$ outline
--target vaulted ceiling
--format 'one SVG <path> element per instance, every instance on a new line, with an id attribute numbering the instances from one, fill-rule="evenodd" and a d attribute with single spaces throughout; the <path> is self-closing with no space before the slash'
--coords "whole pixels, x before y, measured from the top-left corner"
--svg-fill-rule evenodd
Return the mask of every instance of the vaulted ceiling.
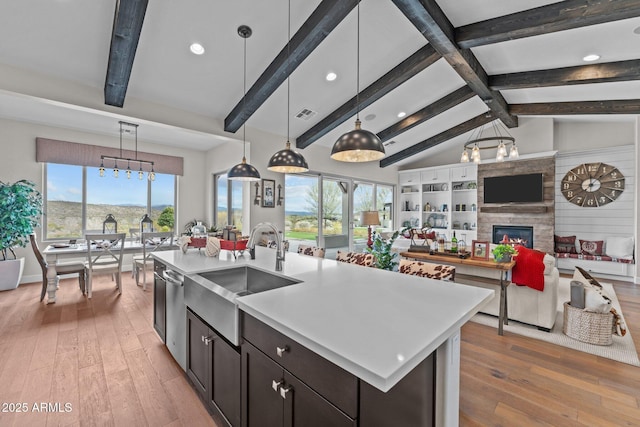
<path id="1" fill-rule="evenodd" d="M 217 2 L 209 0 L 129 0 L 90 2 L 79 0 L 7 0 L 0 3 L 0 66 L 37 73 L 43 78 L 62 79 L 104 91 L 104 107 L 61 114 L 16 98 L 10 81 L 0 82 L 0 115 L 36 121 L 58 120 L 78 129 L 92 122 L 87 114 L 109 121 L 130 100 L 159 104 L 209 117 L 221 124 L 216 136 L 224 139 L 245 125 L 280 135 L 287 134 L 286 78 L 290 75 L 291 135 L 300 149 L 315 143 L 330 147 L 340 134 L 352 129 L 356 111 L 356 0 L 291 0 L 291 42 L 287 49 L 287 0 Z M 433 147 L 458 140 L 477 127 L 499 118 L 508 127 L 518 127 L 518 117 L 537 116 L 591 120 L 595 115 L 628 118 L 640 113 L 640 0 L 522 0 L 511 2 L 494 0 L 363 0 L 360 5 L 360 114 L 364 128 L 376 132 L 387 145 L 387 156 L 379 163 L 383 167 L 426 156 Z M 247 41 L 247 96 L 243 99 L 243 41 L 235 31 L 242 23 L 251 26 L 254 34 Z M 187 146 L 206 150 L 207 138 L 186 129 L 184 136 L 164 143 Z M 199 41 L 206 50 L 200 57 L 189 53 L 189 44 Z M 305 120 L 294 117 L 305 108 L 315 113 Z M 582 57 L 595 52 L 601 58 L 587 64 Z M 337 79 L 329 83 L 324 77 L 329 71 L 337 73 Z M 55 108 L 71 107 L 59 102 Z M 46 89 L 38 98 L 47 99 Z"/>

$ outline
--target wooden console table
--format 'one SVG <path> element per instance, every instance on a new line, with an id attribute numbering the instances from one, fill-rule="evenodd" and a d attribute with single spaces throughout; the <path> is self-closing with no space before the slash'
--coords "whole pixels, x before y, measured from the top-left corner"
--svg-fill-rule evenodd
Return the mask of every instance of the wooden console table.
<path id="1" fill-rule="evenodd" d="M 498 320 L 499 320 L 498 331 L 499 335 L 503 335 L 503 325 L 508 323 L 507 288 L 511 281 L 506 281 L 506 274 L 517 264 L 513 260 L 507 263 L 498 263 L 493 260 L 488 260 L 469 258 L 461 258 L 453 256 L 442 255 L 419 252 L 401 252 L 400 255 L 406 258 L 415 259 L 421 261 L 434 262 L 453 265 L 466 265 L 466 266 L 483 268 L 500 271 L 500 277 L 499 281 L 500 289 L 500 306 Z M 456 278 L 463 276 L 456 273 Z M 481 278 L 484 280 L 493 280 L 491 279 Z"/>

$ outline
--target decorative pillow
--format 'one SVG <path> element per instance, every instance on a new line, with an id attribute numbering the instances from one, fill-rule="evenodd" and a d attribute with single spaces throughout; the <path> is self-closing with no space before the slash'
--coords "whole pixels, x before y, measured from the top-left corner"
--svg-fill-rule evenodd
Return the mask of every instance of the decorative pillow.
<path id="1" fill-rule="evenodd" d="M 600 240 L 598 241 L 580 240 L 580 253 L 584 255 L 603 256 L 603 251 L 604 241 Z"/>
<path id="2" fill-rule="evenodd" d="M 546 253 L 528 248 L 516 244 L 517 255 L 515 256 L 516 264 L 512 270 L 512 282 L 518 285 L 524 285 L 539 291 L 544 291 L 544 275 L 545 265 L 543 260 Z"/>
<path id="3" fill-rule="evenodd" d="M 634 237 L 607 237 L 606 242 L 605 251 L 606 249 L 606 255 L 610 256 L 614 258 L 629 259 L 633 259 L 634 247 Z"/>
<path id="4" fill-rule="evenodd" d="M 571 253 L 575 254 L 577 252 L 575 244 L 576 236 L 560 236 L 554 235 L 554 241 L 555 245 L 554 250 L 557 253 Z"/>
<path id="5" fill-rule="evenodd" d="M 584 310 L 586 311 L 598 313 L 607 313 L 611 311 L 612 306 L 612 302 L 610 298 L 603 293 L 601 289 L 598 289 L 594 287 L 585 288 L 585 306 Z"/>

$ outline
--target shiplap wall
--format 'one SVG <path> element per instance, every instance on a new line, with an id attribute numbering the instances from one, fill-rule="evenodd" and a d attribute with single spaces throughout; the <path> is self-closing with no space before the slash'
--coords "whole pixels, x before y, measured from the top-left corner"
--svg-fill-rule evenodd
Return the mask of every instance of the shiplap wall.
<path id="1" fill-rule="evenodd" d="M 556 158 L 555 227 L 555 234 L 562 236 L 576 235 L 578 239 L 589 240 L 605 240 L 609 236 L 627 237 L 636 235 L 634 220 L 635 216 L 635 149 L 633 145 L 579 152 L 573 152 L 559 153 Z M 602 207 L 587 208 L 579 207 L 567 201 L 560 191 L 560 184 L 567 171 L 583 163 L 595 163 L 602 162 L 618 168 L 625 177 L 625 189 L 618 199 Z"/>

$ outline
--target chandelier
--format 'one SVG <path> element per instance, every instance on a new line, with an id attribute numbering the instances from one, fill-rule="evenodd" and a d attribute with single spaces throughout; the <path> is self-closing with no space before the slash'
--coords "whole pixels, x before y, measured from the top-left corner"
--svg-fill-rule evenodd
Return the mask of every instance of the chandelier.
<path id="1" fill-rule="evenodd" d="M 113 161 L 113 177 L 118 179 L 120 171 L 118 164 L 119 161 L 123 166 L 125 162 L 127 164 L 125 172 L 128 180 L 130 179 L 132 173 L 131 164 L 138 167 L 137 173 L 140 180 L 144 178 L 143 164 L 151 168 L 148 173 L 148 181 L 155 181 L 154 162 L 152 161 L 138 159 L 137 138 L 137 132 L 138 124 L 129 123 L 123 121 L 119 121 L 120 129 L 120 156 L 101 155 L 101 164 L 99 168 L 99 173 L 100 177 L 105 177 L 105 171 L 104 160 Z M 126 158 L 122 156 L 123 151 L 122 144 L 123 133 L 135 134 L 135 154 L 134 158 Z"/>
<path id="2" fill-rule="evenodd" d="M 465 163 L 472 161 L 477 164 L 481 163 L 481 150 L 496 150 L 495 162 L 502 162 L 507 158 L 513 160 L 519 157 L 518 149 L 514 137 L 510 135 L 508 131 L 500 121 L 496 120 L 490 124 L 490 129 L 494 135 L 483 135 L 485 128 L 485 124 L 471 133 L 469 141 L 465 142 L 460 162 Z"/>

